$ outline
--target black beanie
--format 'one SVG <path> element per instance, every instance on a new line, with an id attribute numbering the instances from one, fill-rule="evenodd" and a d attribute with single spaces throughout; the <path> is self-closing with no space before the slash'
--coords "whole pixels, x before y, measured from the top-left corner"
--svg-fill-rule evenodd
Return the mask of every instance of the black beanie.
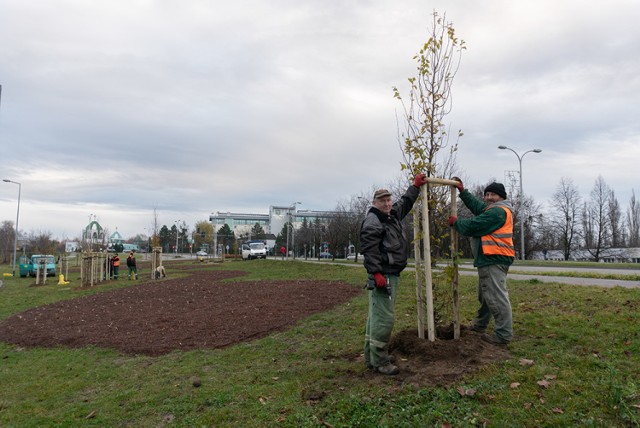
<path id="1" fill-rule="evenodd" d="M 494 182 L 490 184 L 484 189 L 484 194 L 488 193 L 486 192 L 491 192 L 496 194 L 503 198 L 503 199 L 507 199 L 507 196 L 505 188 L 503 184 L 495 182 Z"/>

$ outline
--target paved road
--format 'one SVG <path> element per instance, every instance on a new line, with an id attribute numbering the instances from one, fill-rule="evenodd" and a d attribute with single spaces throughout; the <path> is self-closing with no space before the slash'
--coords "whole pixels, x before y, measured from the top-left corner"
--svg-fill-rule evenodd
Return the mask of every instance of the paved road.
<path id="1" fill-rule="evenodd" d="M 640 281 L 630 281 L 576 277 L 537 275 L 530 275 L 509 273 L 508 278 L 516 280 L 526 280 L 524 281 L 535 279 L 541 282 L 550 283 L 558 283 L 589 286 L 597 286 L 609 288 L 618 286 L 626 288 L 640 288 Z M 476 272 L 470 271 L 465 271 L 461 270 L 460 275 L 476 275 Z"/>
<path id="2" fill-rule="evenodd" d="M 605 274 L 636 275 L 640 275 L 640 269 L 621 269 L 593 267 L 571 267 L 567 268 L 557 267 L 531 266 L 523 266 L 515 265 L 511 267 L 508 277 L 515 280 L 536 280 L 546 283 L 557 283 L 588 286 L 597 286 L 611 288 L 618 286 L 626 288 L 640 288 L 640 281 L 632 281 L 605 279 L 575 277 L 538 275 L 532 274 L 512 273 L 515 272 L 524 272 L 528 271 L 535 272 L 585 272 Z M 459 271 L 460 275 L 477 275 L 477 272 L 471 263 L 462 263 Z M 335 263 L 343 265 L 361 267 L 362 263 Z M 406 270 L 414 270 L 413 266 L 409 266 Z M 316 262 L 318 261 L 309 259 L 308 262 Z M 324 260 L 322 263 L 331 263 Z M 303 261 L 301 258 L 296 260 Z"/>
<path id="3" fill-rule="evenodd" d="M 640 288 L 640 281 L 633 281 L 606 279 L 576 277 L 560 276 L 555 276 L 514 273 L 512 272 L 524 272 L 528 271 L 535 272 L 574 272 L 578 273 L 583 272 L 605 274 L 634 275 L 640 275 L 640 269 L 622 269 L 591 267 L 572 267 L 568 268 L 556 267 L 530 266 L 526 266 L 512 265 L 508 278 L 519 280 L 530 280 L 535 279 L 542 282 L 551 283 L 560 283 L 576 285 L 593 286 L 599 286 L 609 288 L 618 286 L 626 288 Z M 460 274 L 465 275 L 476 275 L 475 271 L 464 270 L 460 269 Z M 471 263 L 460 264 L 464 269 L 473 268 Z"/>

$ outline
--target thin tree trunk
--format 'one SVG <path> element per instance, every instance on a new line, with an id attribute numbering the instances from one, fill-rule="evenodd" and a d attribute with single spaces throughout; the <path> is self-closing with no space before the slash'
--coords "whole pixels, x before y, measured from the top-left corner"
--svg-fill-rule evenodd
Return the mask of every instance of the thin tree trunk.
<path id="1" fill-rule="evenodd" d="M 456 230 L 452 227 L 451 229 L 450 242 L 451 240 L 450 249 L 452 264 L 452 290 L 453 306 L 454 328 L 454 339 L 460 339 L 460 333 L 459 302 L 459 288 L 458 243 L 458 235 Z M 456 217 L 457 217 L 457 188 L 451 185 L 451 208 L 450 215 Z"/>
<path id="2" fill-rule="evenodd" d="M 424 247 L 424 266 L 426 297 L 427 319 L 427 339 L 432 342 L 435 341 L 435 323 L 434 316 L 433 291 L 431 265 L 430 240 L 430 235 L 429 222 L 427 185 L 421 186 L 421 194 L 423 203 L 422 218 L 422 227 Z"/>
<path id="3" fill-rule="evenodd" d="M 420 210 L 424 208 L 424 204 L 420 203 L 414 210 L 413 220 L 414 242 L 415 264 L 416 290 L 416 300 L 418 329 L 418 337 L 424 340 L 424 297 L 422 289 L 424 282 L 424 275 L 422 275 L 423 257 L 421 252 L 420 227 Z"/>

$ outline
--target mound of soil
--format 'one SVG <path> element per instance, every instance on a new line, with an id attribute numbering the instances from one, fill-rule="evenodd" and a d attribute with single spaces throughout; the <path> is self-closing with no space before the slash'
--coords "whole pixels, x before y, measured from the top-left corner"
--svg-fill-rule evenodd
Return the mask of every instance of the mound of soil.
<path id="1" fill-rule="evenodd" d="M 228 283 L 222 280 L 245 275 L 242 271 L 196 271 L 187 277 L 151 282 L 138 281 L 132 286 L 34 308 L 10 317 L 0 323 L 0 341 L 26 347 L 83 347 L 89 345 L 116 349 L 127 354 L 161 355 L 176 350 L 223 348 L 237 343 L 267 336 L 272 332 L 283 330 L 311 314 L 328 310 L 351 299 L 363 291 L 358 287 L 337 281 L 248 281 Z M 401 371 L 399 375 L 389 378 L 365 369 L 362 354 L 350 355 L 343 358 L 362 361 L 362 370 L 351 374 L 366 377 L 372 382 L 393 382 L 423 385 L 447 385 L 487 364 L 509 358 L 508 350 L 482 342 L 479 334 L 462 327 L 460 340 L 452 340 L 452 330 L 440 330 L 434 342 L 418 338 L 417 330 L 396 332 L 389 346 Z M 331 289 L 331 293 L 316 291 Z"/>
<path id="2" fill-rule="evenodd" d="M 489 344 L 480 339 L 481 334 L 462 326 L 459 339 L 453 340 L 453 331 L 452 326 L 437 330 L 436 340 L 432 342 L 428 340 L 418 338 L 418 330 L 409 330 L 401 331 L 393 337 L 390 346 L 391 352 L 396 355 L 397 364 L 401 370 L 400 381 L 417 385 L 432 384 L 448 386 L 464 375 L 471 373 L 488 364 L 507 359 L 511 356 L 506 348 Z"/>

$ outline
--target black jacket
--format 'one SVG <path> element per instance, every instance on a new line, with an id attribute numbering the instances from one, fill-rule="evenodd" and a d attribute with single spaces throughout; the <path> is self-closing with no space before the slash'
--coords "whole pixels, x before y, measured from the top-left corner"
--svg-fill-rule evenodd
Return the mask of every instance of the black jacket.
<path id="1" fill-rule="evenodd" d="M 360 236 L 361 251 L 364 257 L 364 266 L 369 274 L 380 273 L 397 275 L 407 266 L 408 252 L 408 242 L 402 226 L 401 221 L 411 210 L 419 195 L 419 189 L 412 184 L 398 202 L 394 203 L 388 217 L 375 207 L 370 208 L 362 224 Z"/>
<path id="2" fill-rule="evenodd" d="M 129 256 L 127 259 L 127 266 L 130 267 L 136 267 L 136 261 L 135 257 Z"/>

